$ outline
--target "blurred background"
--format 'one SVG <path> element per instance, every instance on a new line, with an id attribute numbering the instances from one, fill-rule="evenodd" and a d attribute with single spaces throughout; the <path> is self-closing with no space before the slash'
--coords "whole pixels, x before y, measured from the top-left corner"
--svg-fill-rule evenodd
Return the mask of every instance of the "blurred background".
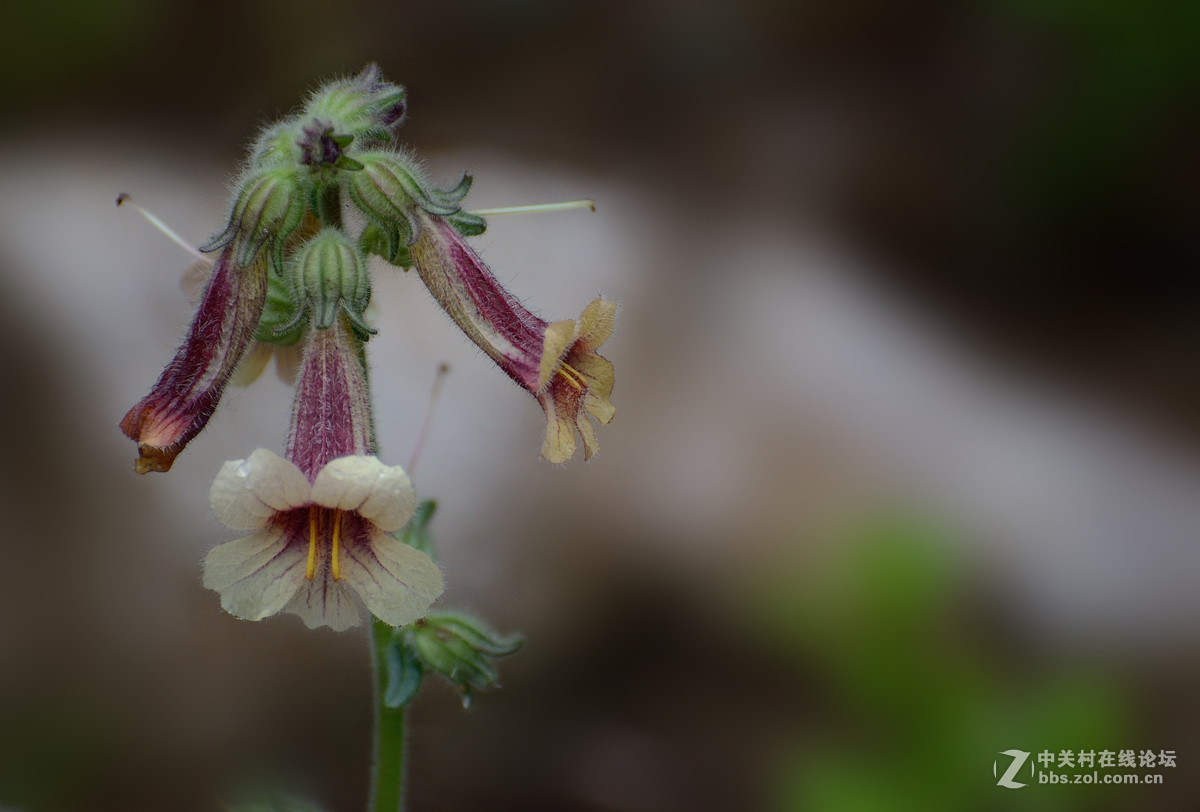
<path id="1" fill-rule="evenodd" d="M 498 217 L 474 243 L 504 282 L 545 318 L 573 318 L 598 292 L 622 302 L 618 331 L 603 353 L 617 364 L 616 421 L 599 429 L 600 456 L 557 468 L 540 461 L 541 410 L 460 336 L 413 276 L 377 268 L 378 337 L 369 344 L 382 456 L 407 461 L 438 363 L 451 366 L 414 483 L 441 506 L 433 525 L 449 587 L 441 605 L 469 610 L 528 644 L 501 664 L 504 686 L 463 709 L 453 689 L 430 680 L 410 715 L 412 810 L 728 810 L 1195 809 L 1200 802 L 1200 545 L 1198 337 L 1200 4 L 1168 0 L 612 2 L 287 3 L 17 2 L 5 12 L 0 149 L 0 413 L 5 427 L 0 485 L 0 808 L 7 810 L 214 810 L 258 790 L 282 790 L 339 811 L 364 808 L 371 719 L 367 634 L 310 632 L 291 615 L 253 624 L 232 619 L 199 583 L 203 555 L 234 535 L 209 516 L 207 488 L 222 461 L 283 444 L 291 392 L 272 376 L 234 392 L 168 475 L 133 475 L 134 447 L 115 426 L 170 359 L 191 317 L 178 280 L 190 258 L 114 198 L 125 191 L 197 244 L 225 225 L 228 183 L 255 128 L 287 112 L 320 80 L 374 62 L 409 90 L 410 118 L 402 134 L 443 184 L 473 172 L 472 208 L 594 197 L 598 211 Z M 1161 786 L 995 786 L 1007 751 L 1176 751 Z"/>

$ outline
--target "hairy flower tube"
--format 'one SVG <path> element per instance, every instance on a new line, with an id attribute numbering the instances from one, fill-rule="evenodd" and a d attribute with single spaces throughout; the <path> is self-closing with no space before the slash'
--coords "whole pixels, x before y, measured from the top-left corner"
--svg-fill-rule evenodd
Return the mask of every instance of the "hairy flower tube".
<path id="1" fill-rule="evenodd" d="M 297 614 L 311 629 L 324 625 L 341 631 L 361 621 L 356 595 L 375 616 L 396 627 L 422 617 L 444 588 L 441 573 L 430 557 L 389 535 L 403 526 L 413 514 L 417 502 L 408 477 L 401 468 L 385 466 L 373 455 L 371 417 L 366 381 L 358 355 L 359 344 L 343 316 L 327 328 L 307 331 L 305 357 L 296 388 L 286 460 L 260 448 L 245 459 L 226 463 L 213 483 L 210 502 L 219 520 L 233 529 L 256 531 L 251 535 L 216 547 L 205 560 L 204 586 L 220 593 L 223 608 L 238 617 L 255 621 L 282 611 Z"/>
<path id="2" fill-rule="evenodd" d="M 253 336 L 263 308 L 267 285 L 265 262 L 259 258 L 246 268 L 235 263 L 233 246 L 229 246 L 219 255 L 186 339 L 149 393 L 126 414 L 120 424 L 121 430 L 138 444 L 139 456 L 135 464 L 138 473 L 169 470 L 178 454 L 205 426 L 215 411 L 227 383 Z"/>
<path id="3" fill-rule="evenodd" d="M 529 312 L 503 287 L 449 221 L 421 210 L 416 213 L 417 233 L 411 252 L 419 277 L 450 317 L 506 374 L 540 401 L 547 418 L 547 430 L 541 453 L 549 462 L 562 463 L 574 455 L 576 430 L 583 440 L 585 459 L 599 449 L 588 414 L 607 425 L 616 413 L 610 399 L 614 381 L 613 364 L 595 352 L 613 333 L 617 304 L 599 297 L 587 305 L 579 319 L 548 323 Z"/>

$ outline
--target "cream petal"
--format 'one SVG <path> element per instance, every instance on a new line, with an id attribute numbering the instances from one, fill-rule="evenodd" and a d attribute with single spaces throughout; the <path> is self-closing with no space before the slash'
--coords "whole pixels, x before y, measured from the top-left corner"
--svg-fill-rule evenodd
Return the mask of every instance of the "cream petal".
<path id="1" fill-rule="evenodd" d="M 254 341 L 239 363 L 230 379 L 230 383 L 235 386 L 248 386 L 258 379 L 273 355 L 273 345 L 264 342 Z"/>
<path id="2" fill-rule="evenodd" d="M 575 450 L 574 423 L 558 414 L 553 397 L 549 394 L 539 397 L 547 418 L 546 437 L 540 454 L 548 461 L 552 463 L 560 463 L 565 462 L 573 456 Z"/>
<path id="3" fill-rule="evenodd" d="M 564 320 L 551 323 L 547 326 L 543 341 L 543 351 L 540 359 L 538 392 L 545 390 L 553 376 L 559 370 L 563 358 L 574 340 L 576 326 L 573 320 Z"/>
<path id="4" fill-rule="evenodd" d="M 296 382 L 302 362 L 304 342 L 298 340 L 294 345 L 276 345 L 275 349 L 276 373 L 279 379 L 289 386 L 294 386 Z"/>
<path id="5" fill-rule="evenodd" d="M 218 520 L 232 529 L 250 530 L 263 528 L 276 512 L 305 505 L 311 503 L 311 488 L 305 476 L 295 465 L 265 449 L 257 449 L 247 459 L 225 462 L 214 481 L 210 493 L 210 505 Z"/>
<path id="6" fill-rule="evenodd" d="M 389 625 L 400 626 L 413 622 L 426 614 L 432 604 L 442 593 L 444 584 L 441 572 L 429 556 L 380 531 L 370 531 L 366 539 L 348 540 L 341 557 L 341 581 L 355 589 L 371 612 Z"/>
<path id="7" fill-rule="evenodd" d="M 576 328 L 577 348 L 581 351 L 590 351 L 594 350 L 606 342 L 612 335 L 614 331 L 618 306 L 616 302 L 599 297 L 586 306 L 580 317 Z"/>
<path id="8" fill-rule="evenodd" d="M 353 594 L 343 582 L 335 581 L 326 573 L 322 576 L 317 577 L 310 581 L 305 581 L 285 608 L 287 612 L 298 615 L 309 629 L 314 629 L 323 626 L 328 626 L 335 631 L 342 631 L 359 625 L 362 617 Z"/>
<path id="9" fill-rule="evenodd" d="M 585 460 L 590 459 L 599 449 L 598 441 L 596 440 L 594 428 L 582 413 L 576 417 L 576 426 L 583 440 Z"/>
<path id="10" fill-rule="evenodd" d="M 231 614 L 242 619 L 258 620 L 277 613 L 288 603 L 304 581 L 306 554 L 305 545 L 293 544 L 281 528 L 274 528 L 218 546 L 210 551 L 205 559 L 203 585 L 219 593 L 222 606 Z"/>
<path id="11" fill-rule="evenodd" d="M 332 460 L 318 474 L 312 490 L 313 501 L 321 506 L 355 512 L 385 531 L 399 530 L 410 519 L 416 508 L 416 496 L 409 477 L 400 466 L 387 466 L 375 457 L 350 456 Z"/>

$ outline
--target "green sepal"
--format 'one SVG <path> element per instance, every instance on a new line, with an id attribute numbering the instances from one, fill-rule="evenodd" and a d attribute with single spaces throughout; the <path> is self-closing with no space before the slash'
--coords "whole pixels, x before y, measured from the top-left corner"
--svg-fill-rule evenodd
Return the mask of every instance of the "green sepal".
<path id="1" fill-rule="evenodd" d="M 343 154 L 337 158 L 333 165 L 337 169 L 348 171 L 360 171 L 364 169 L 364 165 L 360 162 Z"/>
<path id="2" fill-rule="evenodd" d="M 386 651 L 387 681 L 384 697 L 384 705 L 391 708 L 400 708 L 409 704 L 419 691 L 425 673 L 415 653 L 403 639 L 404 635 L 398 631 L 394 636 L 392 642 Z"/>
<path id="3" fill-rule="evenodd" d="M 282 276 L 271 274 L 268 278 L 267 294 L 262 313 L 254 338 L 259 341 L 284 345 L 292 345 L 302 337 L 304 328 L 302 320 L 304 314 L 300 304 L 295 298 L 292 285 Z"/>
<path id="4" fill-rule="evenodd" d="M 367 142 L 373 141 L 384 143 L 390 143 L 394 141 L 394 137 L 388 129 L 379 125 L 378 127 L 369 127 L 359 131 L 358 134 L 360 141 Z"/>
<path id="5" fill-rule="evenodd" d="M 487 226 L 486 220 L 481 216 L 461 210 L 447 218 L 458 233 L 465 237 L 477 236 L 481 234 L 486 230 Z"/>
<path id="6" fill-rule="evenodd" d="M 352 196 L 369 204 L 364 211 L 368 216 L 395 219 L 412 211 L 415 206 L 435 216 L 448 216 L 458 210 L 459 206 L 452 194 L 425 187 L 418 179 L 418 173 L 401 155 L 391 152 L 378 151 L 361 154 L 359 158 L 365 166 L 363 172 L 356 173 L 350 183 L 351 191 L 358 194 Z"/>
<path id="7" fill-rule="evenodd" d="M 445 629 L 454 633 L 468 645 L 484 654 L 494 657 L 511 655 L 520 649 L 524 642 L 522 635 L 501 636 L 489 629 L 476 619 L 457 613 L 442 613 L 431 617 Z"/>
<path id="8" fill-rule="evenodd" d="M 453 189 L 443 190 L 433 187 L 426 190 L 428 196 L 445 206 L 457 209 L 461 206 L 461 202 L 469 191 L 473 183 L 473 178 L 469 173 L 465 173 L 458 183 Z"/>
<path id="9" fill-rule="evenodd" d="M 363 312 L 370 302 L 371 291 L 369 275 L 364 258 L 356 245 L 339 229 L 326 227 L 297 249 L 289 266 L 293 295 L 306 313 L 311 311 L 313 328 L 326 330 L 332 326 L 339 313 L 345 313 L 357 336 L 364 341 L 376 332 L 364 323 Z M 289 324 L 280 329 L 291 329 Z"/>
<path id="10" fill-rule="evenodd" d="M 415 241 L 416 225 L 411 211 L 398 209 L 380 195 L 360 191 L 357 179 L 366 176 L 366 171 L 355 175 L 355 181 L 348 184 L 348 190 L 352 201 L 376 228 L 384 243 L 381 251 L 371 251 L 383 257 L 393 264 L 398 264 L 409 254 L 407 247 Z M 412 264 L 409 258 L 408 267 Z"/>
<path id="11" fill-rule="evenodd" d="M 234 203 L 225 229 L 200 248 L 204 251 L 214 251 L 233 242 L 236 253 L 234 259 L 239 267 L 248 267 L 265 245 L 271 245 L 273 263 L 277 266 L 281 263 L 282 245 L 301 223 L 304 212 L 299 180 L 291 168 L 274 167 L 255 172 L 243 178 L 238 196 Z"/>
<path id="12" fill-rule="evenodd" d="M 389 237 L 387 230 L 376 223 L 372 222 L 366 225 L 360 234 L 359 241 L 360 250 L 365 254 L 371 254 L 379 256 L 392 265 L 408 270 L 414 265 L 413 260 L 407 246 L 400 238 L 398 232 Z"/>

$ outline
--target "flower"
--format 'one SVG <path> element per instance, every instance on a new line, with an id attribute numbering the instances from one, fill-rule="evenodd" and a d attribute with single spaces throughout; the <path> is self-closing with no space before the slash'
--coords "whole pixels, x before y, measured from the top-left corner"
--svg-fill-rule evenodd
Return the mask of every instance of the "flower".
<path id="1" fill-rule="evenodd" d="M 414 513 L 416 500 L 408 475 L 399 467 L 389 467 L 375 457 L 368 386 L 360 357 L 362 342 L 353 332 L 353 320 L 335 294 L 329 304 L 331 322 L 322 328 L 321 308 L 307 307 L 313 318 L 304 333 L 304 357 L 296 386 L 285 459 L 259 448 L 246 459 L 225 463 L 213 484 L 210 501 L 216 517 L 230 528 L 255 531 L 252 535 L 215 547 L 205 560 L 204 586 L 220 593 L 222 606 L 237 617 L 255 620 L 284 611 L 299 615 L 310 628 L 326 625 L 338 631 L 357 625 L 361 617 L 355 595 L 381 620 L 398 627 L 422 617 L 443 590 L 442 574 L 429 556 L 388 534 L 401 529 Z M 358 286 L 350 284 L 349 293 L 356 296 Z M 329 281 L 321 275 L 319 288 Z"/>
<path id="2" fill-rule="evenodd" d="M 373 456 L 347 456 L 328 461 L 311 483 L 298 466 L 264 449 L 255 450 L 247 459 L 224 463 L 211 489 L 210 504 L 219 521 L 234 529 L 255 531 L 250 535 L 216 547 L 206 556 L 203 585 L 220 593 L 223 608 L 239 618 L 255 621 L 282 611 L 298 614 L 310 629 L 325 625 L 339 631 L 357 625 L 361 618 L 355 593 L 373 614 L 394 627 L 409 624 L 424 615 L 443 589 L 442 573 L 428 556 L 388 534 L 402 528 L 415 511 L 416 499 L 409 478 L 400 467 L 388 467 Z"/>
<path id="3" fill-rule="evenodd" d="M 215 411 L 228 380 L 242 357 L 255 332 L 265 302 L 267 283 L 265 260 L 256 258 L 249 266 L 239 266 L 234 259 L 234 245 L 228 245 L 219 256 L 187 337 L 150 392 L 125 415 L 120 424 L 122 431 L 138 443 L 139 457 L 135 463 L 136 472 L 168 471 L 179 453 L 205 426 Z"/>
<path id="4" fill-rule="evenodd" d="M 588 414 L 607 425 L 616 413 L 610 399 L 614 383 L 613 363 L 594 352 L 613 334 L 617 304 L 599 297 L 587 305 L 579 319 L 548 323 L 529 312 L 495 278 L 489 269 L 447 220 L 418 209 L 415 218 L 418 226 L 416 241 L 410 251 L 419 276 L 448 315 L 500 368 L 541 403 L 547 417 L 547 432 L 541 453 L 549 462 L 560 463 L 574 455 L 576 430 L 583 439 L 585 458 L 590 458 L 599 448 Z"/>

